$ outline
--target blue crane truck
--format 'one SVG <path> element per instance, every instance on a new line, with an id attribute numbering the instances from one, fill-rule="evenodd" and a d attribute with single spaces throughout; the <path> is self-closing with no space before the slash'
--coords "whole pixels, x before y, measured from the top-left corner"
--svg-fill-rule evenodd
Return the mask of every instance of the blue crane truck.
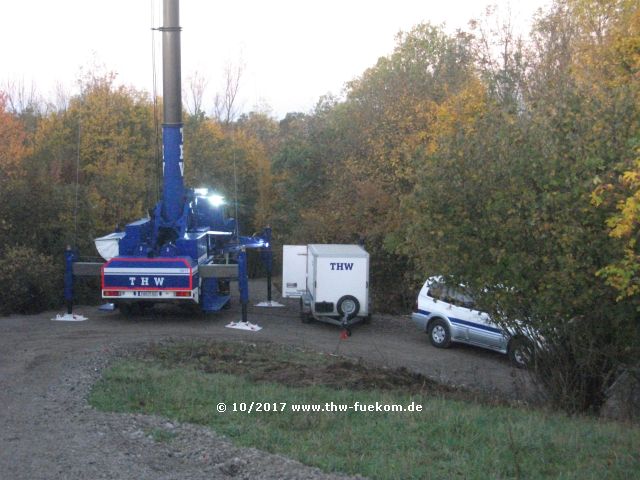
<path id="1" fill-rule="evenodd" d="M 272 263 L 271 230 L 268 226 L 258 235 L 249 237 L 239 235 L 236 219 L 226 217 L 223 197 L 201 188 L 185 188 L 183 180 L 184 172 L 180 45 L 179 0 L 163 0 L 163 26 L 158 29 L 162 32 L 163 54 L 163 123 L 162 127 L 163 165 L 162 197 L 156 206 L 149 211 L 149 216 L 127 224 L 124 231 L 117 231 L 96 240 L 96 245 L 106 263 L 79 262 L 76 253 L 69 247 L 66 254 L 65 295 L 69 315 L 73 304 L 73 280 L 76 275 L 100 274 L 102 297 L 118 306 L 123 313 L 135 313 L 155 303 L 169 302 L 198 307 L 204 312 L 218 311 L 228 305 L 230 296 L 228 286 L 230 280 L 238 279 L 243 318 L 245 323 L 248 297 L 247 262 L 246 248 L 259 249 L 267 270 L 269 302 L 271 289 L 270 277 Z"/>

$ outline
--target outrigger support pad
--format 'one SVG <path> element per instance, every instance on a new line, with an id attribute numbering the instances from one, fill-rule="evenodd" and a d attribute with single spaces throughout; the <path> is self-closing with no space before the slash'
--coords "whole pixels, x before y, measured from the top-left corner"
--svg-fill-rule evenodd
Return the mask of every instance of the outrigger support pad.
<path id="1" fill-rule="evenodd" d="M 284 305 L 278 302 L 274 301 L 263 301 L 265 302 L 261 302 L 255 305 L 257 307 L 284 307 Z"/>
<path id="2" fill-rule="evenodd" d="M 76 314 L 72 314 L 66 313 L 68 314 L 61 315 L 59 314 L 55 316 L 57 317 L 50 319 L 53 321 L 68 321 L 75 322 L 88 320 L 88 318 L 81 315 Z"/>
<path id="3" fill-rule="evenodd" d="M 245 322 L 239 321 L 241 322 L 231 322 L 225 327 L 228 328 L 251 331 L 258 331 L 262 329 L 259 325 L 250 323 L 251 322 Z"/>

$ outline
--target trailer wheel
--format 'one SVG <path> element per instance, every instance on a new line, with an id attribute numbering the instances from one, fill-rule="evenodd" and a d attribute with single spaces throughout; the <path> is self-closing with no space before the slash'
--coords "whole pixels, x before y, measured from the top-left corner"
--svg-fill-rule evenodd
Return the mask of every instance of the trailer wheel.
<path id="1" fill-rule="evenodd" d="M 347 319 L 351 319 L 355 317 L 358 313 L 360 309 L 360 305 L 358 300 L 353 296 L 349 295 L 345 295 L 338 300 L 337 305 L 337 310 L 342 318 L 347 317 Z"/>

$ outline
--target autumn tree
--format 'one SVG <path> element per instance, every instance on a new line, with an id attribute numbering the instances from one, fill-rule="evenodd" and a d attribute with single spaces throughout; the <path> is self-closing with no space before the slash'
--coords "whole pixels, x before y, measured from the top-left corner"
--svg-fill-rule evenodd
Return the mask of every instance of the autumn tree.
<path id="1" fill-rule="evenodd" d="M 265 145 L 258 136 L 259 132 L 252 130 L 247 121 L 225 125 L 213 119 L 188 116 L 185 122 L 185 182 L 190 185 L 208 188 L 224 196 L 230 216 L 238 215 L 243 234 L 249 234 L 269 223 L 272 212 L 274 195 L 272 191 L 271 162 Z"/>
<path id="2" fill-rule="evenodd" d="M 0 315 L 16 312 L 36 312 L 56 305 L 58 296 L 57 286 L 61 284 L 61 270 L 55 263 L 55 257 L 49 254 L 44 236 L 45 231 L 40 221 L 48 213 L 56 217 L 55 207 L 60 205 L 30 180 L 28 159 L 32 153 L 33 136 L 25 125 L 25 120 L 32 125 L 36 125 L 37 116 L 30 114 L 34 111 L 22 111 L 14 98 L 13 108 L 8 106 L 8 96 L 0 91 L 0 292 Z"/>
<path id="3" fill-rule="evenodd" d="M 4 250 L 10 233 L 15 227 L 8 214 L 8 207 L 12 194 L 13 186 L 22 180 L 24 176 L 24 160 L 30 152 L 27 146 L 27 135 L 22 123 L 15 114 L 9 111 L 8 98 L 6 94 L 0 91 L 0 212 L 0 235 L 3 239 L 0 243 L 0 252 Z"/>
<path id="4" fill-rule="evenodd" d="M 589 88 L 594 99 L 600 105 L 607 105 L 610 114 L 597 118 L 594 128 L 614 156 L 616 163 L 615 168 L 597 178 L 598 184 L 593 193 L 593 203 L 600 208 L 615 209 L 607 221 L 611 237 L 623 247 L 615 260 L 598 273 L 618 291 L 620 300 L 627 299 L 640 306 L 640 252 L 637 240 L 640 229 L 640 24 L 640 9 L 636 2 L 624 1 L 598 3 L 598 8 L 591 10 L 582 2 L 575 4 L 578 16 L 593 26 L 594 38 L 583 36 L 580 43 L 585 46 L 580 52 L 580 81 Z M 588 44 L 594 48 L 586 48 Z"/>
<path id="5" fill-rule="evenodd" d="M 413 163 L 416 153 L 427 149 L 433 137 L 436 114 L 439 104 L 465 87 L 473 75 L 473 56 L 470 50 L 470 37 L 462 33 L 450 36 L 439 27 L 422 23 L 397 37 L 397 45 L 392 54 L 379 59 L 376 65 L 348 84 L 345 101 L 319 104 L 313 117 L 306 122 L 312 127 L 302 153 L 312 162 L 310 168 L 316 173 L 301 180 L 315 183 L 313 205 L 301 211 L 300 227 L 316 241 L 353 242 L 364 241 L 376 263 L 372 269 L 374 291 L 385 297 L 385 304 L 409 304 L 413 295 L 412 268 L 413 255 L 408 255 L 395 246 L 403 240 L 396 235 L 408 219 L 400 213 L 401 199 L 414 188 L 421 167 Z"/>
<path id="6" fill-rule="evenodd" d="M 590 204 L 593 187 L 628 158 L 629 141 L 637 130 L 637 105 L 628 94 L 628 84 L 618 89 L 597 81 L 603 53 L 599 46 L 602 32 L 615 30 L 618 13 L 602 16 L 609 24 L 588 21 L 576 12 L 588 2 L 559 2 L 537 22 L 532 52 L 526 70 L 514 68 L 508 75 L 519 85 L 517 109 L 492 82 L 500 82 L 504 75 L 485 75 L 483 63 L 479 72 L 483 83 L 460 92 L 441 104 L 436 117 L 433 147 L 416 156 L 420 170 L 418 183 L 402 204 L 408 220 L 400 234 L 406 241 L 400 251 L 414 255 L 419 271 L 436 271 L 474 287 L 484 307 L 495 320 L 515 331 L 525 324 L 545 338 L 536 369 L 553 402 L 570 411 L 598 408 L 618 368 L 638 357 L 633 345 L 638 334 L 636 317 L 628 302 L 616 302 L 616 293 L 598 278 L 598 272 L 620 253 L 620 247 L 610 239 L 605 228 L 606 210 L 597 210 Z M 509 63 L 499 62 L 501 71 Z"/>
<path id="7" fill-rule="evenodd" d="M 93 238 L 113 231 L 116 224 L 123 225 L 144 215 L 157 199 L 157 175 L 154 142 L 155 133 L 152 105 L 147 95 L 129 88 L 115 85 L 114 74 L 87 75 L 82 81 L 81 93 L 71 98 L 67 109 L 50 113 L 42 120 L 36 136 L 34 153 L 29 160 L 30 181 L 47 191 L 55 190 L 50 197 L 64 196 L 64 202 L 57 214 L 50 217 L 61 229 L 60 241 L 78 245 L 86 252 L 93 252 Z"/>

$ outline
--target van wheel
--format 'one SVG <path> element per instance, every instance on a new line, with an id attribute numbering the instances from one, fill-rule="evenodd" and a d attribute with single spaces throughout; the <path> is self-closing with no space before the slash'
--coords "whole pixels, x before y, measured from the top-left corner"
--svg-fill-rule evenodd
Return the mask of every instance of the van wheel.
<path id="1" fill-rule="evenodd" d="M 525 368 L 530 365 L 534 354 L 533 346 L 529 340 L 521 337 L 515 337 L 509 342 L 508 353 L 509 358 L 513 365 L 519 368 Z"/>
<path id="2" fill-rule="evenodd" d="M 449 347 L 450 343 L 450 332 L 447 324 L 443 320 L 439 319 L 436 319 L 429 323 L 428 332 L 430 342 L 434 347 L 441 348 L 445 348 Z"/>

